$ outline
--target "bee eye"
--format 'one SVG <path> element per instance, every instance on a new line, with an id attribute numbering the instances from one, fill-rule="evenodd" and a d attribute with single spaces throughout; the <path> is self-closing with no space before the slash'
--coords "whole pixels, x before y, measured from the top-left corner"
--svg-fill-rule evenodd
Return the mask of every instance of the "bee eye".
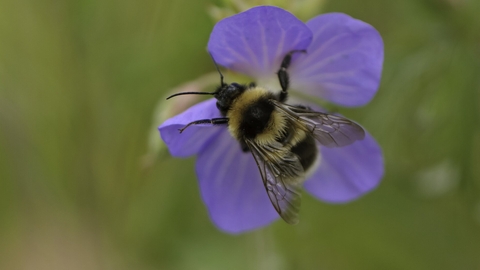
<path id="1" fill-rule="evenodd" d="M 234 88 L 238 88 L 241 86 L 237 83 L 231 83 L 231 87 L 232 85 Z"/>

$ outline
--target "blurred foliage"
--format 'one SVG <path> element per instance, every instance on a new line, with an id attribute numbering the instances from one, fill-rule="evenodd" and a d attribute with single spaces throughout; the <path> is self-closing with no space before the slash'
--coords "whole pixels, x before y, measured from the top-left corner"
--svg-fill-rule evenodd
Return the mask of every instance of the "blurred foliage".
<path id="1" fill-rule="evenodd" d="M 343 114 L 362 123 L 383 147 L 386 160 L 386 174 L 380 187 L 360 200 L 344 205 L 328 205 L 305 195 L 300 225 L 292 226 L 279 222 L 261 230 L 237 236 L 226 235 L 214 227 L 201 200 L 194 174 L 193 159 L 179 160 L 165 156 L 148 169 L 142 168 L 142 158 L 147 150 L 153 112 L 158 101 L 176 86 L 215 70 L 205 49 L 213 21 L 206 12 L 213 4 L 207 1 L 105 1 L 3 0 L 0 4 L 0 240 L 0 269 L 480 269 L 480 84 L 480 0 L 328 1 L 315 9 L 316 13 L 335 11 L 343 12 L 374 25 L 383 36 L 386 50 L 382 85 L 375 99 L 365 107 L 353 109 L 338 108 Z"/>
<path id="2" fill-rule="evenodd" d="M 305 21 L 317 15 L 319 11 L 327 0 L 298 0 L 294 1 L 290 0 L 220 0 L 220 4 L 213 3 L 209 6 L 208 11 L 211 17 L 216 21 L 220 20 L 246 10 L 254 6 L 271 5 L 285 9 L 294 14 L 298 18 Z"/>

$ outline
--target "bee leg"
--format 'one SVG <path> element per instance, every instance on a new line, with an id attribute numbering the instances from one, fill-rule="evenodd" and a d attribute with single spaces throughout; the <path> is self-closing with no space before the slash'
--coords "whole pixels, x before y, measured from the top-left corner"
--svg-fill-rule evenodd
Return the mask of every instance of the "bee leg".
<path id="1" fill-rule="evenodd" d="M 195 121 L 190 123 L 183 127 L 184 128 L 179 129 L 180 133 L 181 133 L 187 128 L 192 125 L 203 124 L 211 124 L 215 125 L 224 124 L 228 124 L 228 118 L 214 118 L 212 119 L 204 119 Z"/>
<path id="2" fill-rule="evenodd" d="M 297 52 L 306 53 L 306 50 L 295 50 L 291 51 L 286 55 L 282 61 L 280 68 L 277 73 L 280 84 L 282 90 L 279 95 L 279 101 L 284 102 L 287 98 L 288 94 L 287 91 L 289 87 L 289 76 L 287 72 L 288 67 L 289 67 L 291 62 L 292 54 Z"/>
<path id="3" fill-rule="evenodd" d="M 245 142 L 246 141 L 240 140 L 240 146 L 243 152 L 249 152 L 250 150 L 248 146 Z"/>

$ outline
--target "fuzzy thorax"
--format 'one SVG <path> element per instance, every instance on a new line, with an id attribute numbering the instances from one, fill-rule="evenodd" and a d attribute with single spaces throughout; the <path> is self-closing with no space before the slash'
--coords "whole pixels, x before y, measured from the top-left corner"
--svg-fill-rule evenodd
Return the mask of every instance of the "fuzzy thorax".
<path id="1" fill-rule="evenodd" d="M 273 94 L 265 89 L 260 87 L 254 87 L 249 89 L 248 89 L 233 102 L 231 107 L 227 113 L 227 117 L 229 118 L 229 131 L 237 140 L 241 140 L 244 138 L 249 138 L 254 140 L 259 144 L 267 144 L 274 141 L 276 138 L 280 137 L 286 126 L 286 120 L 284 116 L 276 110 L 269 100 L 274 98 Z"/>

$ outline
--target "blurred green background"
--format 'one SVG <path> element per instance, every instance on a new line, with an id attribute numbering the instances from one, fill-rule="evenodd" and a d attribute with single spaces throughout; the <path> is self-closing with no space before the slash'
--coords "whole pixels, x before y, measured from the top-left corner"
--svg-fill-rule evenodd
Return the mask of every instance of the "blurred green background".
<path id="1" fill-rule="evenodd" d="M 235 236 L 222 233 L 211 223 L 200 197 L 194 173 L 194 159 L 180 160 L 162 154 L 147 167 L 145 161 L 155 105 L 171 88 L 215 70 L 205 48 L 214 21 L 206 9 L 220 2 L 178 0 L 114 1 L 0 0 L 0 269 L 480 269 L 480 0 L 326 1 L 308 10 L 313 14 L 334 11 L 344 12 L 375 26 L 385 39 L 385 61 L 382 83 L 376 98 L 365 107 L 339 111 L 363 124 L 382 146 L 386 161 L 386 174 L 379 188 L 357 201 L 343 205 L 328 205 L 305 194 L 300 224 L 291 227 L 280 221 L 257 231 Z"/>

